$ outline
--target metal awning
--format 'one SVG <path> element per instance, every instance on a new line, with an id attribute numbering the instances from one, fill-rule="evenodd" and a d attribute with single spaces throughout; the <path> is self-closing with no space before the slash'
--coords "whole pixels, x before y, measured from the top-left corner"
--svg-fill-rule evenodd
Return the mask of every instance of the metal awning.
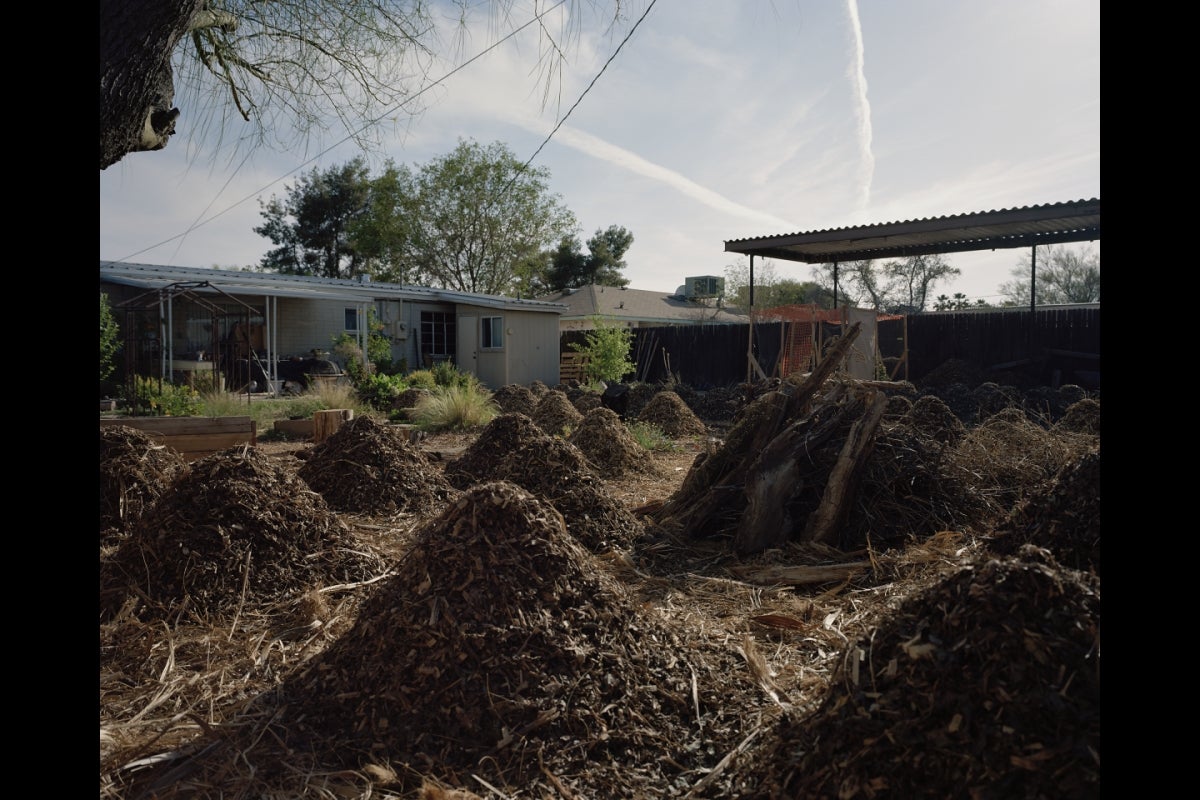
<path id="1" fill-rule="evenodd" d="M 945 253 L 1000 249 L 1073 242 L 1100 240 L 1100 198 L 1094 199 L 913 220 L 725 241 L 725 251 L 761 257 L 810 263 L 833 263 Z"/>

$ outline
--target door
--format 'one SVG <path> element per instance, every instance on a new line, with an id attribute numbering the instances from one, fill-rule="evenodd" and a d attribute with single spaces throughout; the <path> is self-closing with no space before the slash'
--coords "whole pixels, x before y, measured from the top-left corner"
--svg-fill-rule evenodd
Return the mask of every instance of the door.
<path id="1" fill-rule="evenodd" d="M 478 377 L 478 316 L 458 316 L 457 321 L 456 361 L 460 371 L 469 373 Z"/>

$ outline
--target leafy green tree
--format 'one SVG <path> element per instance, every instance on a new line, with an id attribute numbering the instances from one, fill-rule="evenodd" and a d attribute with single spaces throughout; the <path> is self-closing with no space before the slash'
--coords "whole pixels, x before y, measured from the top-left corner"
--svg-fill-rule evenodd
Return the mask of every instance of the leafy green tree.
<path id="1" fill-rule="evenodd" d="M 408 243 L 412 237 L 412 212 L 410 199 L 415 192 L 411 170 L 403 165 L 398 166 L 389 160 L 379 176 L 369 180 L 365 212 L 351 220 L 348 226 L 348 235 L 362 261 L 362 272 L 379 281 L 408 285 L 421 285 L 426 279 L 409 257 Z"/>
<path id="2" fill-rule="evenodd" d="M 617 322 L 608 320 L 598 315 L 591 318 L 594 328 L 584 333 L 585 343 L 570 342 L 571 349 L 588 356 L 588 361 L 583 370 L 588 379 L 610 382 L 619 382 L 627 375 L 636 370 L 636 363 L 629 359 L 634 336 L 633 331 Z"/>
<path id="3" fill-rule="evenodd" d="M 353 278 L 360 274 L 363 261 L 350 234 L 356 230 L 355 223 L 368 213 L 371 186 L 366 165 L 362 158 L 356 158 L 346 164 L 319 171 L 315 168 L 287 189 L 286 198 L 273 198 L 262 205 L 263 224 L 254 228 L 255 232 L 270 239 L 276 246 L 263 257 L 259 267 L 265 271 L 333 278 Z"/>
<path id="4" fill-rule="evenodd" d="M 501 141 L 484 146 L 469 140 L 461 140 L 454 151 L 419 168 L 413 178 L 414 193 L 407 199 L 412 224 L 407 244 L 409 259 L 434 286 L 461 291 L 500 295 L 514 295 L 521 285 L 521 271 L 538 253 L 572 233 L 578 225 L 574 216 L 548 188 L 549 170 L 524 165 Z"/>
<path id="5" fill-rule="evenodd" d="M 623 257 L 633 243 L 633 234 L 623 227 L 614 225 L 605 230 L 597 229 L 594 235 L 587 241 L 588 254 L 581 252 L 578 238 L 574 236 L 564 237 L 553 254 L 547 282 L 551 291 L 558 291 L 590 285 L 598 285 L 622 288 L 628 286 L 629 280 L 620 273 L 628 266 Z"/>
<path id="6" fill-rule="evenodd" d="M 1001 285 L 999 289 L 1008 304 L 1027 307 L 1030 303 L 1030 275 L 1035 274 L 1036 304 L 1092 303 L 1100 301 L 1100 253 L 1091 246 L 1073 249 L 1063 245 L 1045 245 L 1037 249 L 1036 273 L 1033 273 L 1033 252 L 1026 252 L 1011 273 L 1014 279 Z"/>
<path id="7" fill-rule="evenodd" d="M 116 355 L 120 347 L 119 334 L 119 327 L 112 313 L 107 293 L 100 292 L 99 297 L 99 379 L 104 380 L 111 375 L 114 369 Z"/>

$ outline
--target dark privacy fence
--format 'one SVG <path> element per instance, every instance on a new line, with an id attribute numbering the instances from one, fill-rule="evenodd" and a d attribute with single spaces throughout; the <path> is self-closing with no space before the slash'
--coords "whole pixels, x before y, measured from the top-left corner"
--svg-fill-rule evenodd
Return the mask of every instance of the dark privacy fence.
<path id="1" fill-rule="evenodd" d="M 1042 384 L 1077 383 L 1094 389 L 1099 387 L 1100 309 L 1092 306 L 1041 309 L 1031 312 L 1027 309 L 927 313 L 878 322 L 879 350 L 889 374 L 916 382 L 948 360 L 961 358 L 984 370 L 1022 372 Z M 747 379 L 747 348 L 750 326 L 722 324 L 635 328 L 630 355 L 637 369 L 625 379 L 652 383 L 666 380 L 670 375 L 697 389 L 738 384 Z M 768 376 L 776 377 L 788 326 L 812 323 L 767 322 L 754 324 L 754 356 Z M 570 342 L 585 343 L 585 332 L 572 331 L 561 334 L 561 352 L 573 352 Z M 907 375 L 901 360 L 907 351 Z"/>

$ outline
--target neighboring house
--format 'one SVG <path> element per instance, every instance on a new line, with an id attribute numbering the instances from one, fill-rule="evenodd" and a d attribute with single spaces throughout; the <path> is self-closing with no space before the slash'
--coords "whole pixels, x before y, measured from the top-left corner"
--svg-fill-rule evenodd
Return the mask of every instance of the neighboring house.
<path id="1" fill-rule="evenodd" d="M 565 305 L 568 309 L 558 318 L 562 332 L 594 329 L 594 317 L 599 316 L 610 322 L 615 322 L 630 328 L 729 323 L 746 325 L 747 317 L 737 311 L 722 307 L 720 295 L 716 291 L 693 293 L 687 291 L 696 279 L 689 279 L 673 294 L 608 286 L 591 285 L 543 296 L 539 300 Z M 722 284 L 710 284 L 711 289 L 717 289 Z"/>
<path id="2" fill-rule="evenodd" d="M 348 333 L 365 348 L 368 316 L 372 311 L 391 341 L 393 362 L 404 360 L 411 370 L 449 360 L 493 390 L 511 383 L 528 384 L 537 379 L 551 386 L 559 382 L 559 316 L 567 308 L 557 303 L 365 281 L 203 268 L 172 267 L 100 261 L 100 291 L 107 293 L 128 355 L 132 351 L 139 365 L 155 364 L 165 378 L 198 369 L 217 356 L 226 374 L 240 359 L 243 375 L 264 374 L 273 382 L 281 379 L 281 368 L 294 361 L 328 357 L 335 338 Z"/>

